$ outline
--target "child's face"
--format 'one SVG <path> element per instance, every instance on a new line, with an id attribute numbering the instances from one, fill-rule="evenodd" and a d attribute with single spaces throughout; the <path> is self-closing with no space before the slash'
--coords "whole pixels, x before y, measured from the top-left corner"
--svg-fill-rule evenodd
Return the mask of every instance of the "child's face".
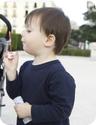
<path id="1" fill-rule="evenodd" d="M 47 38 L 43 31 L 40 30 L 40 26 L 38 18 L 33 18 L 30 25 L 25 27 L 25 29 L 22 34 L 22 37 L 23 49 L 30 54 L 34 55 L 35 56 L 39 55 L 41 51 L 42 51 L 44 46 L 44 42 L 45 42 Z"/>

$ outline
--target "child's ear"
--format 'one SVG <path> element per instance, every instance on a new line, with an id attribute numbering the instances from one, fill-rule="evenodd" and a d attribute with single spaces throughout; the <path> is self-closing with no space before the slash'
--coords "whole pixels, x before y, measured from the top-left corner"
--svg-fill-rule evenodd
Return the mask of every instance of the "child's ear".
<path id="1" fill-rule="evenodd" d="M 56 39 L 54 34 L 50 34 L 47 38 L 47 39 L 44 43 L 44 44 L 46 47 L 50 47 L 55 45 L 55 41 Z"/>

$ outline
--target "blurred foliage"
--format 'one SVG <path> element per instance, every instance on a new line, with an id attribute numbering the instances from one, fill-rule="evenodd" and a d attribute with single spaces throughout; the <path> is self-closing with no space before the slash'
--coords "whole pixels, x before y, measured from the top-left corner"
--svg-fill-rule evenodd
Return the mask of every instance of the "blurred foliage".
<path id="1" fill-rule="evenodd" d="M 22 50 L 22 47 L 21 36 L 22 35 L 13 33 L 12 36 L 12 50 Z"/>
<path id="2" fill-rule="evenodd" d="M 88 10 L 88 11 L 84 13 L 84 18 L 85 20 L 89 20 L 90 22 L 94 23 L 95 26 L 96 24 L 96 10 L 91 11 L 93 10 L 91 9 L 92 10 Z M 95 9 L 96 9 L 96 8 L 95 7 Z"/>
<path id="3" fill-rule="evenodd" d="M 65 55 L 74 56 L 79 56 L 90 57 L 91 53 L 90 55 L 90 50 L 83 50 L 76 48 L 77 49 L 71 48 L 64 48 L 62 51 L 61 55 Z"/>
<path id="4" fill-rule="evenodd" d="M 12 40 L 11 38 L 12 42 L 11 45 L 12 43 L 12 50 L 22 50 L 22 44 L 21 39 L 21 35 L 19 34 L 12 33 Z M 4 33 L 0 33 L 0 37 L 5 37 L 5 34 Z"/>
<path id="5" fill-rule="evenodd" d="M 78 30 L 72 30 L 71 36 L 71 40 L 72 39 L 78 42 L 85 42 L 87 40 L 90 42 L 95 42 L 96 40 L 96 6 L 95 6 L 91 7 L 91 8 L 87 10 L 88 11 L 84 13 L 84 20 L 88 21 L 89 23 L 90 24 L 85 24 L 80 26 Z"/>

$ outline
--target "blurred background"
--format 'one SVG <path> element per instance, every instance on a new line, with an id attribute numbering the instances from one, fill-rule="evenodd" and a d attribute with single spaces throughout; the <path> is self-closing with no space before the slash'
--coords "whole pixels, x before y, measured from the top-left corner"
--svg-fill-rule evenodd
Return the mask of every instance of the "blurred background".
<path id="1" fill-rule="evenodd" d="M 57 7 L 61 8 L 64 12 L 70 19 L 72 30 L 71 37 L 69 41 L 69 43 L 64 49 L 62 53 L 64 55 L 68 55 L 83 56 L 88 57 L 92 54 L 93 57 L 95 53 L 94 48 L 96 48 L 96 8 L 96 0 L 81 0 L 79 1 L 75 0 L 69 1 L 71 0 L 63 0 L 63 4 L 61 0 L 23 0 L 23 3 L 22 0 L 1 0 L 0 3 L 0 13 L 4 15 L 4 16 L 8 18 L 12 25 L 12 44 L 13 50 L 22 50 L 21 36 L 21 33 L 24 28 L 24 20 L 28 13 L 33 10 L 37 8 L 44 7 Z M 3 35 L 6 30 L 6 27 L 4 23 L 0 20 L 0 36 L 4 36 Z M 91 52 L 89 51 L 92 50 Z"/>
<path id="2" fill-rule="evenodd" d="M 25 61 L 32 58 L 22 50 L 21 33 L 24 28 L 24 21 L 29 12 L 37 8 L 46 7 L 57 7 L 61 8 L 64 12 L 70 19 L 71 26 L 72 30 L 70 38 L 68 43 L 64 48 L 61 54 L 56 57 L 62 62 L 62 63 L 67 70 L 72 74 L 76 81 L 76 99 L 74 107 L 73 112 L 70 118 L 71 122 L 71 125 L 90 125 L 94 120 L 96 116 L 96 97 L 95 99 L 96 91 L 96 76 L 95 78 L 96 70 L 96 0 L 79 0 L 81 1 L 75 0 L 44 0 L 0 0 L 0 14 L 2 14 L 11 22 L 12 28 L 12 50 L 18 50 L 20 55 L 20 57 L 18 69 L 24 61 Z M 6 106 L 2 108 L 1 113 L 1 119 L 8 125 L 15 125 L 16 121 L 16 114 L 14 111 L 14 103 L 9 98 L 6 92 L 5 86 L 6 86 L 4 82 L 5 95 L 3 98 L 3 102 Z M 0 19 L 0 37 L 4 36 L 6 32 L 6 25 Z"/>

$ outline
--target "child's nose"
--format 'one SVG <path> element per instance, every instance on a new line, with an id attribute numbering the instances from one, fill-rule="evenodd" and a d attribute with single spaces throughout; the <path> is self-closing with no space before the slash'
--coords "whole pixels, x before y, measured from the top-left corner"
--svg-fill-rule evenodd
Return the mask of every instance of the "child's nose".
<path id="1" fill-rule="evenodd" d="M 23 30 L 21 34 L 22 38 L 24 36 L 25 30 Z"/>

